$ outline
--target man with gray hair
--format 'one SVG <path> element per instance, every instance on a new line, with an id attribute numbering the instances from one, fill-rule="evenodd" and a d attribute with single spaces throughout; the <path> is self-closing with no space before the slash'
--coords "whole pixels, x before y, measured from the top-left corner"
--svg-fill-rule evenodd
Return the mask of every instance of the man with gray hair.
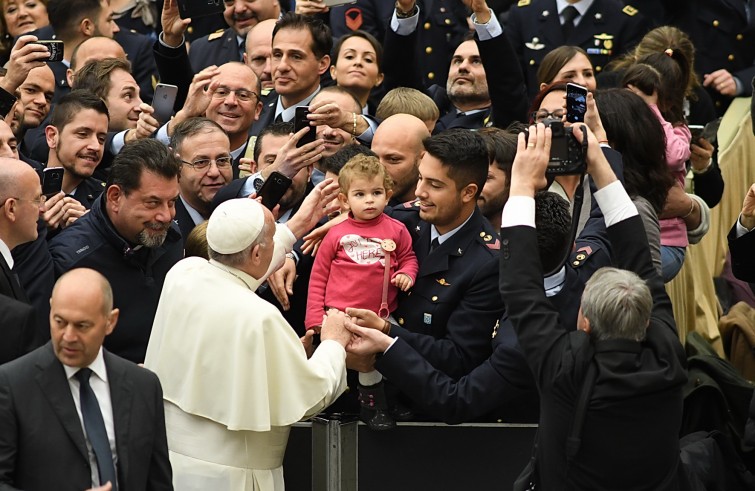
<path id="1" fill-rule="evenodd" d="M 534 193 L 546 185 L 545 171 L 550 155 L 550 130 L 541 125 L 530 127 L 528 143 L 520 133 L 511 178 L 510 197 L 502 212 L 500 290 L 520 345 L 535 378 L 541 399 L 538 441 L 533 457 L 536 470 L 525 479 L 543 489 L 680 489 L 687 476 L 680 460 L 679 442 L 682 414 L 682 390 L 686 380 L 685 355 L 677 335 L 671 304 L 662 281 L 652 265 L 647 240 L 639 213 L 607 162 L 594 135 L 587 129 L 573 131 L 578 140 L 588 136 L 587 168 L 599 191 L 593 194 L 604 216 L 616 266 L 635 272 L 612 268 L 599 270 L 585 285 L 576 331 L 565 331 L 559 318 L 560 313 L 549 303 L 544 292 L 543 273 L 538 255 L 532 253 L 537 247 L 534 219 Z"/>
<path id="2" fill-rule="evenodd" d="M 291 424 L 322 411 L 345 390 L 345 347 L 351 338 L 344 326 L 345 314 L 333 311 L 323 320 L 320 346 L 311 354 L 312 331 L 300 341 L 277 308 L 259 297 L 255 291 L 266 278 L 282 264 L 285 254 L 291 251 L 295 241 L 314 226 L 337 193 L 338 185 L 329 180 L 317 185 L 285 225 L 276 225 L 272 213 L 253 199 L 242 198 L 225 201 L 216 208 L 209 219 L 206 232 L 210 261 L 192 256 L 180 262 L 168 273 L 154 322 L 144 365 L 157 374 L 163 386 L 168 439 L 176 489 L 228 491 L 251 488 L 262 491 L 280 491 L 284 489 L 282 463 Z"/>

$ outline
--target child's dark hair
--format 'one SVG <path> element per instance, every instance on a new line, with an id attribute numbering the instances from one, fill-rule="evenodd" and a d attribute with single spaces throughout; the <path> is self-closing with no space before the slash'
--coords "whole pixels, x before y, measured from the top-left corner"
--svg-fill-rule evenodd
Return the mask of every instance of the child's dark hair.
<path id="1" fill-rule="evenodd" d="M 689 74 L 685 75 L 686 62 L 681 51 L 669 50 L 663 53 L 652 53 L 639 58 L 636 64 L 627 69 L 622 81 L 622 86 L 632 85 L 650 96 L 656 90 L 658 98 L 658 107 L 665 119 L 674 125 L 685 124 L 683 107 Z"/>

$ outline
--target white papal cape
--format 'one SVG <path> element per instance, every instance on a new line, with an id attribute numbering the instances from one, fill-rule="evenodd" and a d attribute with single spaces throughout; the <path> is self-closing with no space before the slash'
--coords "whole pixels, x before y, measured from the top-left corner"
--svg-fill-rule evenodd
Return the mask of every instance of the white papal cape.
<path id="1" fill-rule="evenodd" d="M 278 491 L 284 489 L 282 466 L 290 425 L 317 413 L 331 403 L 345 388 L 345 350 L 336 341 L 324 341 L 309 360 L 298 337 L 277 309 L 254 293 L 261 282 L 239 270 L 199 258 L 187 258 L 175 265 L 166 276 L 147 351 L 145 365 L 159 376 L 164 393 L 166 425 L 175 490 L 210 491 Z M 280 262 L 293 243 L 293 236 L 285 226 L 279 226 L 275 236 L 276 247 L 271 270 Z"/>

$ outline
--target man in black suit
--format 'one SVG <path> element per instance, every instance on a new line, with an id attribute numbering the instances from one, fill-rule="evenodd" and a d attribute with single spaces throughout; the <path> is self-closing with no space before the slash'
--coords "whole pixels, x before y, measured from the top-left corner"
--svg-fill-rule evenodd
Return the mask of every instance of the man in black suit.
<path id="1" fill-rule="evenodd" d="M 755 261 L 752 252 L 755 247 L 755 235 L 751 232 L 755 227 L 755 184 L 753 184 L 748 191 L 744 199 L 741 212 L 736 222 L 728 234 L 728 243 L 731 256 L 733 274 L 739 279 L 750 283 L 750 287 L 755 291 Z"/>
<path id="2" fill-rule="evenodd" d="M 35 348 L 35 321 L 34 308 L 30 305 L 0 294 L 0 325 L 2 327 L 3 342 L 0 346 L 0 364 L 6 363 L 22 356 Z"/>
<path id="3" fill-rule="evenodd" d="M 51 300 L 51 342 L 29 354 L 0 368 L 0 489 L 46 490 L 50 489 L 79 491 L 110 482 L 113 489 L 172 490 L 171 476 L 160 383 L 154 374 L 102 349 L 103 339 L 114 330 L 120 312 L 113 308 L 112 292 L 106 279 L 94 270 L 77 268 L 58 279 Z"/>
<path id="4" fill-rule="evenodd" d="M 682 389 L 686 381 L 685 354 L 678 338 L 671 305 L 662 281 L 652 265 L 646 238 L 638 212 L 608 164 L 593 134 L 588 135 L 587 167 L 598 189 L 593 195 L 604 214 L 616 266 L 629 269 L 604 268 L 595 273 L 585 286 L 577 321 L 578 331 L 565 332 L 559 325 L 560 312 L 549 303 L 544 292 L 540 259 L 531 252 L 536 246 L 533 198 L 536 191 L 546 185 L 545 171 L 550 154 L 550 131 L 540 125 L 530 128 L 528 143 L 521 134 L 513 167 L 510 195 L 502 216 L 500 290 L 514 329 L 537 384 L 541 399 L 537 451 L 538 489 L 679 489 L 683 470 L 679 456 L 679 435 L 682 413 Z M 578 396 L 587 382 L 590 392 L 578 441 L 571 438 Z M 592 382 L 589 373 L 598 373 Z"/>
<path id="5" fill-rule="evenodd" d="M 232 160 L 229 139 L 224 130 L 212 120 L 202 117 L 194 117 L 176 125 L 171 138 L 170 148 L 174 150 L 182 163 L 180 181 L 179 179 L 180 195 L 176 203 L 175 220 L 179 227 L 184 242 L 193 228 L 209 218 L 211 211 L 211 204 L 217 192 L 232 180 Z"/>
<path id="6" fill-rule="evenodd" d="M 385 45 L 386 90 L 403 85 L 425 91 L 437 104 L 441 114 L 434 130 L 434 134 L 449 128 L 463 128 L 474 129 L 494 125 L 506 128 L 512 121 L 520 121 L 525 118 L 527 103 L 523 74 L 516 61 L 513 49 L 507 38 L 503 36 L 500 24 L 484 0 L 475 0 L 472 5 L 473 14 L 471 18 L 476 30 L 476 36 L 461 42 L 454 52 L 448 70 L 448 78 L 444 88 L 436 84 L 424 89 L 416 60 L 416 49 L 419 13 L 414 0 L 405 0 L 397 4 L 391 29 L 386 32 Z M 398 4 L 411 15 L 402 17 Z"/>

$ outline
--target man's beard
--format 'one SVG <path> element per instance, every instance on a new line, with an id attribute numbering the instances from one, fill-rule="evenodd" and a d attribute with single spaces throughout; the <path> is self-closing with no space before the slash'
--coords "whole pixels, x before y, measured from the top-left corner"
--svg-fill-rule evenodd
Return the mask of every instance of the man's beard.
<path id="1" fill-rule="evenodd" d="M 137 236 L 137 243 L 148 248 L 156 248 L 161 246 L 164 242 L 167 236 L 168 231 L 170 227 L 170 224 L 164 224 L 157 222 L 152 222 L 147 224 L 147 228 L 143 229 Z M 155 231 L 159 230 L 161 233 L 149 233 L 148 229 Z"/>
<path id="2" fill-rule="evenodd" d="M 447 89 L 447 94 L 451 102 L 455 105 L 461 105 L 482 104 L 490 102 L 487 87 L 484 88 L 480 87 L 454 87 L 449 82 Z M 468 89 L 479 89 L 474 91 Z"/>

